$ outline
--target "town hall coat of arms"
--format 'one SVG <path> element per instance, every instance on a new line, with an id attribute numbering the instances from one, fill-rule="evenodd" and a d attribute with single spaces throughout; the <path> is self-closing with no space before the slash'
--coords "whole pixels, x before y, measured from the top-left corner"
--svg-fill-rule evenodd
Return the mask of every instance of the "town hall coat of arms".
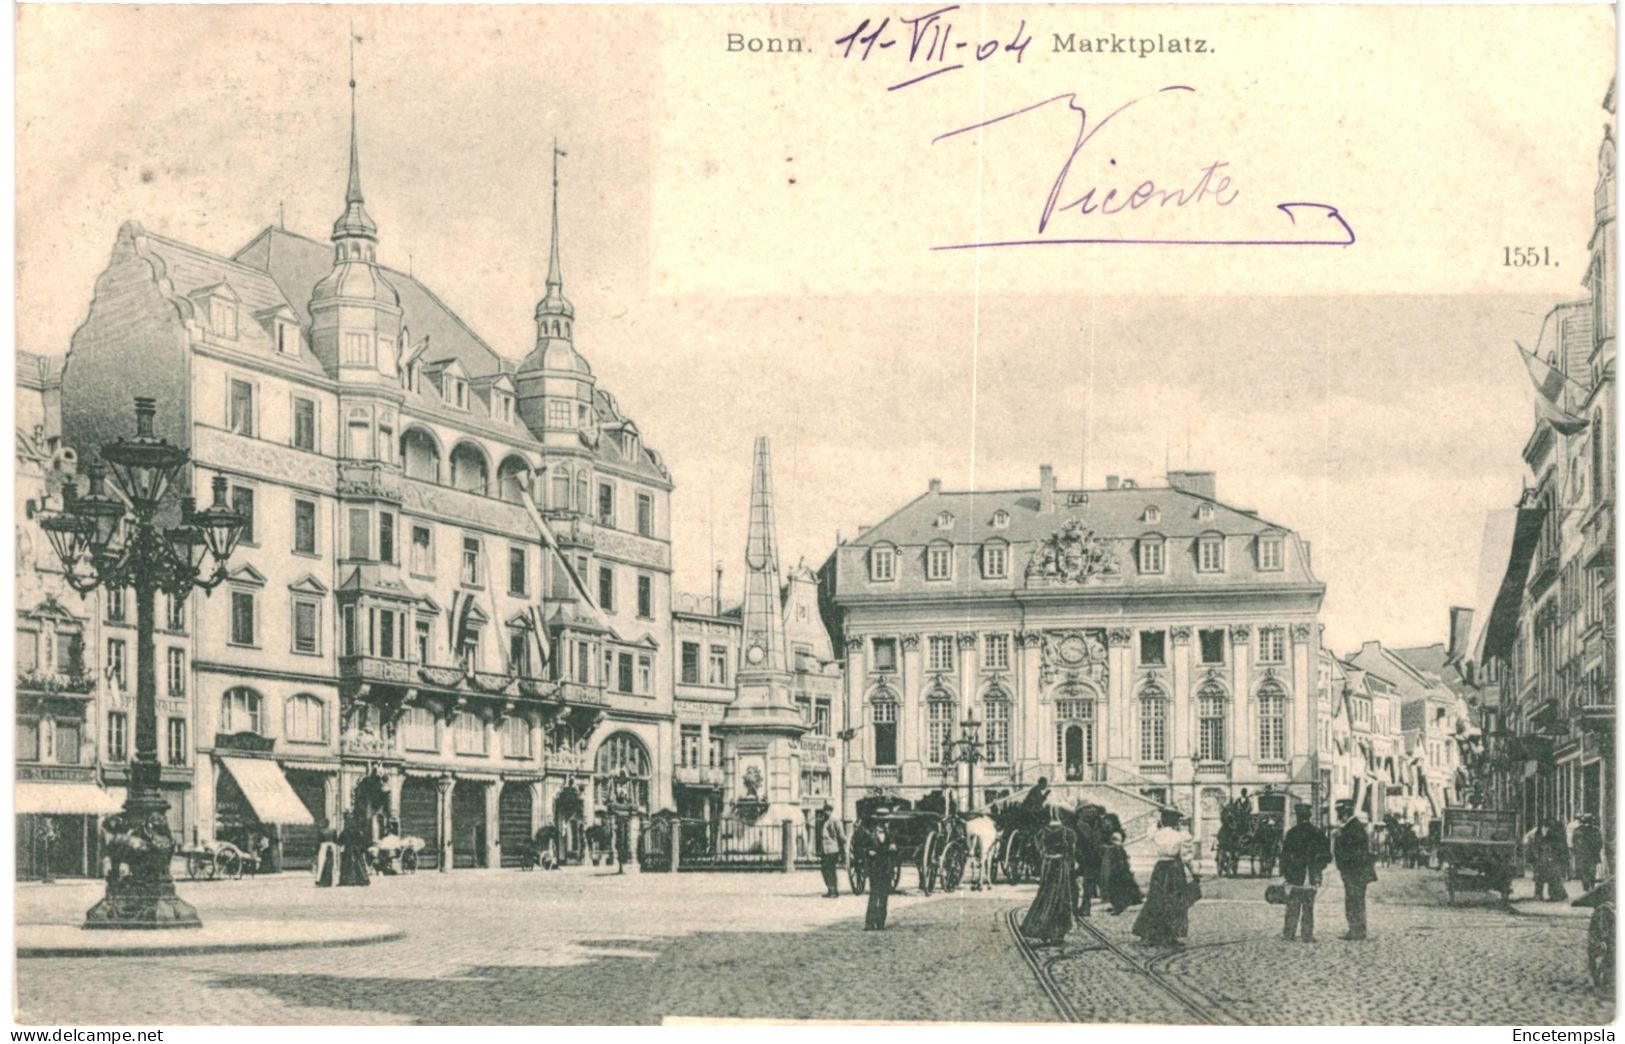
<path id="1" fill-rule="evenodd" d="M 1029 584 L 1036 580 L 1057 583 L 1085 583 L 1094 577 L 1117 573 L 1116 558 L 1107 544 L 1093 533 L 1081 519 L 1074 518 L 1065 523 L 1060 530 L 1042 541 L 1033 553 L 1026 568 L 1025 575 Z"/>

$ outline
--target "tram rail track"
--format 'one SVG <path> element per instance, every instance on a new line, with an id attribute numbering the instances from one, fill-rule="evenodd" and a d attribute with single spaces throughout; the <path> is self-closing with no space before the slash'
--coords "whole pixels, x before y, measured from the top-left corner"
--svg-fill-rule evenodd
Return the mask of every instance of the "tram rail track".
<path id="1" fill-rule="evenodd" d="M 1021 907 L 1006 911 L 1005 921 L 1019 952 L 1037 977 L 1040 986 L 1065 1022 L 1088 1023 L 1055 980 L 1054 967 L 1062 961 L 1084 959 L 1087 952 L 1104 952 L 1114 958 L 1125 968 L 1150 983 L 1196 1019 L 1198 1024 L 1215 1025 L 1241 1025 L 1245 1023 L 1229 1012 L 1221 1003 L 1198 990 L 1175 981 L 1165 972 L 1164 965 L 1179 954 L 1161 954 L 1148 960 L 1139 959 L 1087 919 L 1077 918 L 1075 925 L 1082 928 L 1096 944 L 1083 953 L 1078 952 L 1043 955 L 1020 931 Z"/>

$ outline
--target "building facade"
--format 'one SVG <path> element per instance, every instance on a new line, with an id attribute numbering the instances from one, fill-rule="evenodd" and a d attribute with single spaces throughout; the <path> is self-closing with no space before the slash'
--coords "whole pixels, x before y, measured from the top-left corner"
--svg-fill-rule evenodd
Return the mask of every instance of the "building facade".
<path id="1" fill-rule="evenodd" d="M 1485 717 L 1483 789 L 1501 806 L 1520 808 L 1527 825 L 1550 817 L 1566 822 L 1582 812 L 1597 814 L 1610 847 L 1615 813 L 1614 752 L 1615 716 L 1615 580 L 1614 576 L 1615 418 L 1616 148 L 1610 126 L 1600 144 L 1585 298 L 1558 306 L 1546 318 L 1538 350 L 1541 360 L 1565 377 L 1559 410 L 1539 414 L 1523 454 L 1529 469 L 1506 572 L 1492 609 L 1467 666 Z M 1603 108 L 1614 116 L 1614 86 L 1610 86 Z"/>
<path id="2" fill-rule="evenodd" d="M 1172 472 L 1165 488 L 1144 488 L 1109 477 L 1106 489 L 1060 491 L 1047 465 L 1035 490 L 948 493 L 934 480 L 927 492 L 836 549 L 821 573 L 825 611 L 846 652 L 847 810 L 869 789 L 893 789 L 916 797 L 933 787 L 966 782 L 967 767 L 947 764 L 948 752 L 973 707 L 983 744 L 976 803 L 1032 784 L 1038 777 L 1112 807 L 1114 794 L 1133 793 L 1192 811 L 1199 836 L 1216 835 L 1221 806 L 1244 786 L 1276 785 L 1310 796 L 1316 790 L 1318 619 L 1324 588 L 1311 571 L 1308 545 L 1295 532 L 1218 501 L 1212 472 Z"/>
<path id="3" fill-rule="evenodd" d="M 161 717 L 173 703 L 195 757 L 179 837 L 241 841 L 258 832 L 273 835 L 282 865 L 308 865 L 320 825 L 353 813 L 427 841 L 426 865 L 492 866 L 517 862 L 524 842 L 549 823 L 565 856 L 580 856 L 585 829 L 607 809 L 613 782 L 621 812 L 651 812 L 672 802 L 670 473 L 576 349 L 576 318 L 561 276 L 556 167 L 549 277 L 534 311 L 536 343 L 520 361 L 498 352 L 419 280 L 379 262 L 380 231 L 365 208 L 353 114 L 343 209 L 326 244 L 273 226 L 227 257 L 125 224 L 67 356 L 62 402 L 65 441 L 85 452 L 128 430 L 131 395 L 157 399 L 159 433 L 193 452 L 186 488 L 205 491 L 213 474 L 227 476 L 231 506 L 252 521 L 223 586 L 167 608 L 159 634 Z"/>
<path id="4" fill-rule="evenodd" d="M 127 729 L 120 737 L 104 737 L 101 724 L 108 719 L 108 689 L 99 654 L 102 644 L 98 594 L 81 597 L 65 584 L 59 563 L 39 523 L 44 511 L 60 506 L 61 489 L 75 474 L 76 456 L 59 443 L 60 358 L 17 352 L 17 426 L 15 434 L 15 495 L 16 805 L 17 870 L 19 879 L 94 875 L 100 862 L 99 816 L 118 810 L 122 802 L 102 786 L 109 753 L 127 758 L 128 725 L 114 716 L 113 724 Z"/>

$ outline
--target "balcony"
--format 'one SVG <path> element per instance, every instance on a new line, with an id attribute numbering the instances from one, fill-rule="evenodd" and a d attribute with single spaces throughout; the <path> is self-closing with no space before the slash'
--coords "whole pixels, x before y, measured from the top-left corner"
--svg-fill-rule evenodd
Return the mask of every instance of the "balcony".
<path id="1" fill-rule="evenodd" d="M 724 786 L 725 778 L 723 769 L 719 767 L 699 766 L 678 766 L 675 770 L 674 781 L 679 784 L 689 786 L 720 788 Z"/>
<path id="2" fill-rule="evenodd" d="M 607 708 L 609 700 L 601 687 L 574 682 L 560 682 L 557 686 L 557 697 L 568 705 Z"/>
<path id="3" fill-rule="evenodd" d="M 1229 762 L 1198 762 L 1195 767 L 1195 777 L 1200 778 L 1221 778 L 1228 777 L 1230 771 Z"/>
<path id="4" fill-rule="evenodd" d="M 411 685 L 415 679 L 415 665 L 412 661 L 362 655 L 339 656 L 339 677 L 340 681 L 367 684 Z"/>
<path id="5" fill-rule="evenodd" d="M 59 673 L 28 670 L 19 672 L 17 678 L 17 688 L 19 695 L 41 695 L 57 697 L 89 697 L 96 690 L 96 678 L 93 672 L 86 670 L 73 673 Z"/>
<path id="6" fill-rule="evenodd" d="M 401 476 L 399 472 L 376 461 L 340 461 L 338 465 L 337 490 L 339 496 L 345 498 L 379 499 L 399 503 L 401 499 Z"/>

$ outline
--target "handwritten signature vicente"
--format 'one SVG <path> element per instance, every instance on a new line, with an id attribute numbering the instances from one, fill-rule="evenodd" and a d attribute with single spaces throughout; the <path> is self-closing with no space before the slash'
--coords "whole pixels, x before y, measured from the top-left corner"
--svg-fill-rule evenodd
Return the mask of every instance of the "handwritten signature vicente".
<path id="1" fill-rule="evenodd" d="M 1241 195 L 1227 160 L 1215 160 L 1186 173 L 1190 176 L 1170 182 L 1146 178 L 1132 186 L 1091 184 L 1085 187 L 1070 184 L 1074 163 L 1094 139 L 1123 112 L 1149 100 L 1197 93 L 1192 86 L 1172 85 L 1122 104 L 1094 121 L 1072 91 L 936 136 L 932 145 L 975 131 L 982 130 L 1062 102 L 1077 117 L 1077 132 L 1044 201 L 1037 220 L 1036 237 L 942 245 L 933 250 L 960 250 L 1019 246 L 1099 244 L 1217 246 L 1349 246 L 1355 242 L 1355 233 L 1336 207 L 1324 203 L 1286 202 L 1273 207 L 1287 218 L 1290 227 L 1254 236 L 1199 239 L 1095 234 L 1102 220 L 1144 209 L 1175 210 L 1230 207 Z M 1080 219 L 1067 228 L 1082 228 L 1081 234 L 1046 236 L 1061 215 Z"/>

